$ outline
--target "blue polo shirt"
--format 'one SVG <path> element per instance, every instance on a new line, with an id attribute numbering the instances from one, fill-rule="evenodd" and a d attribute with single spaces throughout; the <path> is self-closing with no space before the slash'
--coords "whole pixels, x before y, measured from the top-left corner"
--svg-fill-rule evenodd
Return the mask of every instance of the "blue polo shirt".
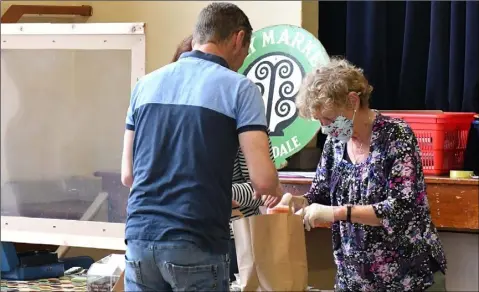
<path id="1" fill-rule="evenodd" d="M 137 84 L 133 91 L 126 119 L 126 128 L 135 132 L 133 151 L 133 168 L 134 182 L 128 199 L 126 229 L 126 240 L 171 241 L 188 241 L 198 245 L 202 249 L 217 253 L 228 253 L 229 223 L 232 205 L 232 176 L 234 160 L 239 146 L 238 133 L 253 130 L 267 130 L 264 106 L 258 87 L 244 76 L 230 70 L 225 60 L 220 57 L 196 51 L 182 54 L 178 61 L 161 68 L 143 77 Z"/>

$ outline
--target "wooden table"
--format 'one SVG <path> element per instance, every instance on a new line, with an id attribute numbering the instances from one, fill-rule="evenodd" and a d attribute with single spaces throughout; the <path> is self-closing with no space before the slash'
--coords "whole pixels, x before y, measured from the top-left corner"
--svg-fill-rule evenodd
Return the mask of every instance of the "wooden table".
<path id="1" fill-rule="evenodd" d="M 479 179 L 452 179 L 445 177 L 440 177 L 428 176 L 426 179 L 428 199 L 430 207 L 432 219 L 438 229 L 446 231 L 479 232 Z M 283 186 L 285 192 L 289 192 L 294 195 L 302 195 L 308 191 L 313 180 L 309 178 L 282 178 L 280 180 Z"/>

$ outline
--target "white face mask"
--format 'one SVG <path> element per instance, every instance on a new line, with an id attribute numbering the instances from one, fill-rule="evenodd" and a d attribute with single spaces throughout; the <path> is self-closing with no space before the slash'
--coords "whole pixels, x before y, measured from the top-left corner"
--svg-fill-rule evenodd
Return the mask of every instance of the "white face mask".
<path id="1" fill-rule="evenodd" d="M 353 114 L 352 120 L 350 120 L 345 117 L 340 115 L 330 124 L 326 126 L 321 126 L 322 133 L 328 135 L 341 141 L 346 142 L 350 140 L 352 136 L 353 132 L 353 124 L 356 112 L 356 109 Z"/>

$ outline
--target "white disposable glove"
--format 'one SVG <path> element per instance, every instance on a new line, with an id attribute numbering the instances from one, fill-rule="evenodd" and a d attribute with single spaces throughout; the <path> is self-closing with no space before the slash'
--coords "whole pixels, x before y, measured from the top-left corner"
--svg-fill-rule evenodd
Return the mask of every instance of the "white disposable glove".
<path id="1" fill-rule="evenodd" d="M 283 206 L 288 206 L 290 201 L 291 201 L 292 197 L 293 197 L 291 193 L 287 193 L 283 195 L 279 203 L 278 204 L 278 205 Z"/>
<path id="2" fill-rule="evenodd" d="M 334 222 L 334 215 L 332 206 L 323 205 L 314 203 L 305 208 L 300 210 L 295 213 L 300 216 L 304 210 L 304 218 L 305 230 L 309 231 L 316 226 L 314 225 L 318 223 L 329 222 Z"/>

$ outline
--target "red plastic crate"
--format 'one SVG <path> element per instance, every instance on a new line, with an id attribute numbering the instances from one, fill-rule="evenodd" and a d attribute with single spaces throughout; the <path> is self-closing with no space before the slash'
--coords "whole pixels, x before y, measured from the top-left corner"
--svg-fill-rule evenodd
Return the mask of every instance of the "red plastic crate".
<path id="1" fill-rule="evenodd" d="M 394 118 L 398 118 L 402 119 L 409 124 L 416 136 L 421 150 L 421 157 L 424 173 L 431 175 L 439 175 L 448 173 L 451 170 L 459 170 L 463 168 L 464 164 L 464 153 L 466 148 L 469 130 L 474 117 L 475 113 L 434 112 L 427 113 L 397 112 L 384 112 L 383 114 Z"/>

